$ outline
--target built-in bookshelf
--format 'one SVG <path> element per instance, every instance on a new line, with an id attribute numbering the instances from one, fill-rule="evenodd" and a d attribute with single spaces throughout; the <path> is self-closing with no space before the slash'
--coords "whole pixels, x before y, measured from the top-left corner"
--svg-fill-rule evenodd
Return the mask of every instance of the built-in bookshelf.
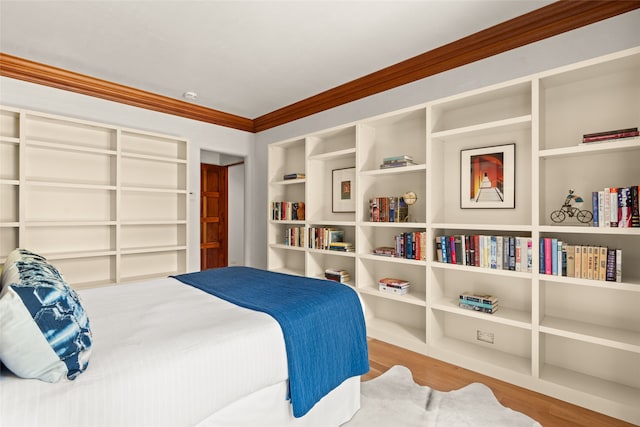
<path id="1" fill-rule="evenodd" d="M 346 256 L 312 249 L 283 247 L 280 242 L 281 222 L 269 221 L 268 268 L 318 278 L 326 268 L 347 269 L 366 309 L 368 335 L 638 424 L 640 423 L 640 374 L 640 282 L 640 228 L 594 227 L 571 218 L 558 224 L 551 219 L 551 212 L 561 207 L 569 189 L 585 198 L 581 209 L 591 210 L 591 194 L 606 187 L 640 185 L 640 137 L 583 144 L 583 134 L 640 126 L 640 47 L 439 100 L 269 145 L 269 200 L 305 198 L 308 216 L 296 226 L 304 227 L 323 225 L 348 229 L 356 250 Z M 503 209 L 461 208 L 462 151 L 514 144 L 514 208 Z M 514 237 L 531 240 L 531 267 L 512 270 L 442 262 L 438 260 L 436 237 L 472 235 Z M 544 274 L 539 271 L 540 239 L 548 238 L 577 245 L 622 249 L 622 280 L 617 282 Z M 331 171 L 355 166 L 356 207 L 353 213 L 332 213 Z M 409 219 L 402 222 L 376 222 L 371 220 L 371 200 L 380 197 L 399 197 L 411 190 L 418 198 L 409 208 Z M 375 248 L 393 245 L 394 235 L 423 232 L 427 242 L 425 260 L 374 255 Z M 464 291 L 498 296 L 500 308 L 493 314 L 459 308 L 458 297 Z M 381 292 L 377 284 L 381 277 L 400 277 L 412 283 L 406 296 Z M 381 168 L 384 159 L 397 156 L 412 158 L 412 162 L 405 167 Z M 306 178 L 292 183 L 282 182 L 284 173 L 306 172 Z"/>
<path id="2" fill-rule="evenodd" d="M 183 139 L 65 117 L 0 106 L 0 142 L 1 164 L 0 187 L 2 202 L 0 212 L 0 264 L 13 248 L 23 247 L 43 255 L 64 274 L 66 280 L 77 289 L 187 272 L 187 141 Z"/>

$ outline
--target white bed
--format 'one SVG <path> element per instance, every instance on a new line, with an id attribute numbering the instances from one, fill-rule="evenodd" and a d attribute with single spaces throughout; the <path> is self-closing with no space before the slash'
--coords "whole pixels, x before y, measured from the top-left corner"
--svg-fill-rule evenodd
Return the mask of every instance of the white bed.
<path id="1" fill-rule="evenodd" d="M 4 369 L 0 378 L 0 423 L 3 427 L 24 426 L 242 426 L 337 426 L 349 420 L 360 406 L 360 377 L 352 377 L 326 396 L 303 418 L 293 418 L 287 395 L 287 366 L 284 340 L 278 323 L 269 315 L 240 307 L 169 278 L 80 291 L 79 295 L 89 318 L 93 335 L 92 353 L 88 369 L 75 380 L 52 383 L 19 378 Z"/>

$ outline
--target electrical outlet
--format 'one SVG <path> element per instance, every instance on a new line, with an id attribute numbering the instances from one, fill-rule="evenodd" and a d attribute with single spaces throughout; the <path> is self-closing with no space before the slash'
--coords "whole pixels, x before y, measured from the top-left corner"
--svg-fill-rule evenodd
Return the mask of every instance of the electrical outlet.
<path id="1" fill-rule="evenodd" d="M 480 331 L 482 330 L 477 330 L 477 340 L 492 344 L 494 343 L 494 333 L 490 332 Z"/>

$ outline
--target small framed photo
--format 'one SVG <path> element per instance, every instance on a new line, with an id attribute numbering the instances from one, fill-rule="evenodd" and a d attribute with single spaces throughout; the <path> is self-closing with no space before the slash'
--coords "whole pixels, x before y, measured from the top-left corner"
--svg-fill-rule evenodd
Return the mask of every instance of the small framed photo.
<path id="1" fill-rule="evenodd" d="M 332 212 L 355 212 L 355 169 L 353 166 L 352 168 L 336 169 L 332 171 Z"/>
<path id="2" fill-rule="evenodd" d="M 498 208 L 511 209 L 515 208 L 515 143 L 501 145 L 461 150 L 461 170 L 460 183 L 461 188 L 460 205 L 462 209 L 470 209 Z"/>

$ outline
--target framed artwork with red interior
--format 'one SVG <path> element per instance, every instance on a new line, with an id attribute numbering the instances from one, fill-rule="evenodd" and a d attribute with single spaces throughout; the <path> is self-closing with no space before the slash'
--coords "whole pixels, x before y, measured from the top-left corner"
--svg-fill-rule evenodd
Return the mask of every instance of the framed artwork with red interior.
<path id="1" fill-rule="evenodd" d="M 473 209 L 500 208 L 511 209 L 515 208 L 515 143 L 461 150 L 461 185 L 460 208 L 465 209 Z"/>

